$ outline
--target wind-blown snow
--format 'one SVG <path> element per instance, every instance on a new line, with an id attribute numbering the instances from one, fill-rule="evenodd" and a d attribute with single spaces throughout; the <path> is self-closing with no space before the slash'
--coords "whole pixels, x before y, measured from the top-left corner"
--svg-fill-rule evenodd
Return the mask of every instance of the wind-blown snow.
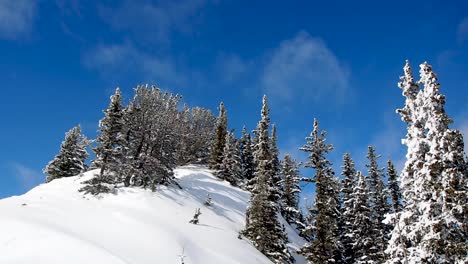
<path id="1" fill-rule="evenodd" d="M 107 194 L 99 198 L 78 192 L 82 181 L 90 178 L 95 171 L 88 172 L 81 176 L 58 179 L 48 184 L 43 184 L 23 195 L 0 200 L 0 263 L 15 263 L 80 264 L 84 263 L 141 264 L 177 264 L 181 263 L 179 255 L 185 254 L 185 264 L 198 264 L 271 263 L 268 259 L 253 247 L 248 241 L 237 238 L 239 230 L 244 227 L 245 211 L 249 197 L 249 193 L 231 186 L 227 182 L 216 179 L 208 169 L 198 166 L 185 166 L 174 170 L 183 190 L 172 187 L 161 187 L 156 192 L 135 188 L 120 188 L 117 195 Z M 305 242 L 284 222 L 291 242 L 290 247 L 298 249 Z M 189 224 L 196 208 L 201 208 L 200 225 Z M 207 208 L 204 204 L 208 192 L 212 198 L 213 205 Z M 305 263 L 303 258 L 297 257 L 297 263 Z"/>

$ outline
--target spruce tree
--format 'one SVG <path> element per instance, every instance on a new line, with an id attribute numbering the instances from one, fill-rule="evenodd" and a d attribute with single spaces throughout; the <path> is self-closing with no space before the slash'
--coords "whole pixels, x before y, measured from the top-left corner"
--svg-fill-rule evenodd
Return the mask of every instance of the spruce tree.
<path id="1" fill-rule="evenodd" d="M 372 229 L 368 231 L 371 232 L 373 239 L 373 245 L 370 249 L 369 255 L 372 261 L 379 263 L 383 262 L 385 256 L 384 252 L 388 238 L 389 226 L 383 223 L 385 216 L 389 211 L 389 206 L 387 200 L 386 188 L 383 179 L 384 175 L 383 168 L 379 168 L 378 163 L 378 159 L 380 156 L 376 154 L 375 149 L 369 145 L 367 159 L 368 157 L 369 163 L 365 165 L 368 169 L 368 176 L 367 176 L 369 191 L 369 200 L 372 212 Z"/>
<path id="2" fill-rule="evenodd" d="M 391 160 L 388 160 L 387 165 L 388 182 L 388 186 L 392 203 L 392 213 L 397 213 L 401 211 L 402 205 L 402 200 L 401 193 L 399 188 L 399 184 L 397 180 L 397 173 L 395 168 Z"/>
<path id="3" fill-rule="evenodd" d="M 232 131 L 226 134 L 225 146 L 223 152 L 223 161 L 220 169 L 217 174 L 219 178 L 226 180 L 234 186 L 237 186 L 240 180 L 242 172 L 240 155 L 239 151 L 240 151 L 238 146 L 237 141 Z"/>
<path id="4" fill-rule="evenodd" d="M 403 94 L 406 98 L 405 109 L 397 111 L 402 115 L 402 120 L 408 124 L 408 133 L 406 139 L 402 142 L 408 147 L 407 158 L 404 169 L 400 176 L 402 195 L 405 202 L 396 222 L 389 245 L 386 251 L 389 255 L 388 263 L 468 263 L 467 226 L 467 199 L 466 180 L 467 170 L 466 161 L 463 157 L 463 139 L 460 132 L 449 128 L 452 121 L 445 113 L 445 96 L 439 93 L 440 87 L 436 74 L 432 71 L 432 67 L 426 62 L 420 65 L 420 81 L 415 84 L 408 61 L 404 67 L 405 75 L 399 85 L 403 90 Z M 407 92 L 414 86 L 414 93 Z"/>
<path id="5" fill-rule="evenodd" d="M 255 168 L 253 153 L 252 147 L 252 143 L 250 134 L 248 134 L 246 128 L 244 127 L 242 131 L 242 135 L 240 141 L 241 156 L 242 172 L 242 178 L 246 185 L 254 178 Z"/>
<path id="6" fill-rule="evenodd" d="M 313 207 L 309 211 L 309 220 L 307 224 L 306 231 L 310 232 L 312 241 L 301 248 L 300 253 L 304 255 L 309 263 L 327 263 L 340 261 L 341 256 L 337 256 L 341 249 L 338 224 L 340 216 L 338 209 L 339 207 L 339 183 L 331 167 L 332 163 L 326 159 L 326 155 L 333 149 L 332 145 L 327 144 L 325 139 L 326 131 L 319 131 L 318 121 L 314 119 L 314 128 L 310 136 L 306 138 L 307 143 L 299 149 L 309 153 L 308 160 L 303 166 L 314 169 L 315 173 L 312 178 L 316 186 L 316 193 Z"/>
<path id="7" fill-rule="evenodd" d="M 298 166 L 296 162 L 290 155 L 291 154 L 286 153 L 282 163 L 282 168 L 281 173 L 284 179 L 282 182 L 283 187 L 283 191 L 281 199 L 281 212 L 285 220 L 292 226 L 301 234 L 305 227 L 304 218 L 302 213 L 299 207 L 299 195 L 301 191 L 300 182 L 299 171 Z"/>
<path id="8" fill-rule="evenodd" d="M 252 192 L 251 201 L 246 213 L 246 226 L 242 233 L 246 237 L 251 240 L 256 248 L 274 262 L 279 264 L 292 263 L 293 260 L 286 246 L 287 237 L 278 219 L 279 209 L 277 205 L 274 201 L 274 189 L 273 180 L 274 176 L 273 161 L 271 153 L 270 140 L 268 133 L 270 125 L 269 110 L 266 95 L 263 98 L 263 105 L 261 113 L 261 119 L 257 126 L 258 138 L 255 154 L 258 163 L 256 171 L 256 182 Z"/>
<path id="9" fill-rule="evenodd" d="M 271 131 L 270 145 L 270 149 L 272 160 L 273 178 L 273 184 L 275 188 L 275 201 L 278 201 L 282 195 L 283 189 L 282 183 L 281 172 L 280 174 L 281 168 L 279 158 L 279 150 L 277 146 L 277 139 L 278 141 L 277 132 L 277 128 L 273 123 Z"/>
<path id="10" fill-rule="evenodd" d="M 87 170 L 87 166 L 85 162 L 89 156 L 86 148 L 92 143 L 85 136 L 81 134 L 81 127 L 79 126 L 74 127 L 65 134 L 65 140 L 62 142 L 59 154 L 51 161 L 48 164 L 43 171 L 46 175 L 46 183 L 58 178 L 73 176 L 75 176 Z"/>
<path id="11" fill-rule="evenodd" d="M 118 87 L 115 92 L 111 97 L 111 101 L 109 107 L 104 111 L 105 117 L 99 121 L 99 125 L 101 134 L 97 137 L 96 141 L 99 145 L 93 149 L 96 155 L 96 159 L 94 162 L 94 166 L 100 167 L 100 173 L 94 178 L 83 183 L 87 185 L 79 190 L 86 193 L 97 194 L 112 191 L 108 184 L 113 184 L 118 180 L 116 175 L 122 167 L 126 145 L 125 138 L 123 132 L 123 116 L 124 112 L 123 110 L 121 93 Z"/>
<path id="12" fill-rule="evenodd" d="M 105 170 L 115 171 L 121 162 L 123 149 L 125 145 L 122 133 L 123 129 L 123 110 L 121 92 L 118 87 L 115 92 L 111 97 L 111 101 L 109 107 L 104 111 L 105 117 L 99 121 L 100 133 L 96 140 L 99 145 L 93 149 L 96 155 L 96 163 L 100 168 L 100 176 L 103 177 Z"/>
<path id="13" fill-rule="evenodd" d="M 355 222 L 356 213 L 355 206 L 355 196 L 354 194 L 357 182 L 356 179 L 356 171 L 354 162 L 351 157 L 350 153 L 346 153 L 343 158 L 342 173 L 341 173 L 343 177 L 341 190 L 343 210 L 342 209 L 343 225 L 343 231 L 341 240 L 343 244 L 343 257 L 346 263 L 355 263 L 355 256 L 353 247 L 354 241 L 354 233 L 356 229 Z"/>
<path id="14" fill-rule="evenodd" d="M 353 241 L 352 247 L 354 260 L 346 263 L 378 264 L 382 262 L 375 261 L 373 255 L 375 244 L 373 235 L 370 231 L 375 227 L 372 218 L 372 210 L 369 198 L 370 196 L 370 191 L 365 178 L 360 171 L 357 174 L 357 181 L 352 195 L 354 200 L 354 207 L 352 211 L 353 217 L 352 223 L 353 231 L 349 234 Z"/>
<path id="15" fill-rule="evenodd" d="M 223 101 L 219 106 L 219 114 L 218 118 L 217 118 L 213 143 L 211 147 L 210 164 L 210 168 L 215 171 L 221 170 L 221 166 L 223 159 L 223 150 L 224 150 L 227 131 L 227 116 Z"/>

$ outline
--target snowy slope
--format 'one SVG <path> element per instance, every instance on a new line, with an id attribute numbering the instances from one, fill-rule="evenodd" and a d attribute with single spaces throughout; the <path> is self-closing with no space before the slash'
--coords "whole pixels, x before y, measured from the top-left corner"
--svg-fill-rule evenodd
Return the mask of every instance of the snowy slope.
<path id="1" fill-rule="evenodd" d="M 185 264 L 197 264 L 272 263 L 246 241 L 237 239 L 238 231 L 244 227 L 244 216 L 249 194 L 213 177 L 209 170 L 195 166 L 184 166 L 175 171 L 183 190 L 170 187 L 162 187 L 156 192 L 134 188 L 122 188 L 117 195 L 107 194 L 100 198 L 85 196 L 77 191 L 82 186 L 80 182 L 90 178 L 95 171 L 88 172 L 81 176 L 58 179 L 48 184 L 40 185 L 24 195 L 0 200 L 0 264 L 12 263 L 18 264 L 25 263 L 69 264 L 96 263 L 160 264 L 180 263 L 180 255 L 184 250 Z M 292 248 L 300 246 L 304 242 L 287 226 Z M 200 225 L 187 223 L 193 216 L 195 208 L 201 208 Z M 203 205 L 208 192 L 211 196 L 214 204 L 210 207 Z M 297 263 L 304 263 L 303 259 L 299 257 Z"/>

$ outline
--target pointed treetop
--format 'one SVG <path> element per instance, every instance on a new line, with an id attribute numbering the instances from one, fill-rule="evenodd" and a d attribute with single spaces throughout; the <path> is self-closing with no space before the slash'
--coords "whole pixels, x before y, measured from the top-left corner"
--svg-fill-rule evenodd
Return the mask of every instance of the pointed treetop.
<path id="1" fill-rule="evenodd" d="M 263 97 L 263 104 L 261 112 L 262 117 L 268 117 L 269 115 L 269 110 L 270 112 L 268 104 L 267 97 L 265 94 Z"/>

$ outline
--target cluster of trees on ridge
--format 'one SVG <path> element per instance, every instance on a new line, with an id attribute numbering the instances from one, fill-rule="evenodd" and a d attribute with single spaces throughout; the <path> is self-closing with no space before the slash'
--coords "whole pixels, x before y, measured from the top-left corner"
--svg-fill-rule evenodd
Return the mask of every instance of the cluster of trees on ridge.
<path id="1" fill-rule="evenodd" d="M 403 142 L 408 148 L 405 166 L 399 177 L 391 161 L 387 161 L 386 174 L 378 162 L 379 156 L 371 145 L 368 149 L 367 175 L 357 170 L 349 152 L 344 155 L 340 180 L 335 174 L 327 155 L 334 147 L 326 142 L 326 132 L 320 130 L 318 120 L 314 121 L 313 129 L 301 150 L 308 153 L 308 160 L 303 163 L 304 167 L 313 169 L 314 174 L 309 177 L 300 177 L 298 164 L 288 153 L 280 160 L 277 145 L 276 127 L 271 123 L 267 98 L 263 98 L 261 117 L 256 128 L 250 133 L 244 128 L 238 140 L 228 128 L 227 112 L 222 102 L 219 107 L 219 114 L 216 118 L 209 110 L 197 107 L 180 106 L 182 97 L 164 92 L 155 87 L 138 86 L 130 103 L 124 107 L 119 88 L 115 92 L 100 124 L 100 132 L 93 150 L 96 156 L 90 168 L 99 168 L 99 174 L 85 182 L 81 191 L 93 194 L 112 192 L 120 186 L 134 186 L 154 189 L 159 184 L 178 185 L 172 171 L 176 166 L 191 163 L 208 164 L 216 176 L 251 192 L 250 204 L 246 212 L 246 226 L 238 235 L 251 241 L 255 247 L 275 263 L 293 263 L 294 259 L 287 246 L 288 238 L 280 220 L 282 216 L 308 243 L 298 251 L 311 263 L 468 263 L 468 161 L 465 155 L 463 137 L 460 131 L 448 128 L 452 121 L 445 113 L 445 96 L 439 92 L 440 84 L 430 65 L 426 63 L 420 64 L 420 80 L 415 82 L 410 65 L 407 61 L 399 85 L 406 99 L 404 108 L 396 110 L 407 125 L 408 134 Z M 84 137 L 78 125 L 67 133 L 59 154 L 45 168 L 46 182 L 63 177 L 74 176 L 89 169 L 85 162 L 88 157 L 87 147 L 93 142 Z M 299 196 L 301 192 L 301 182 L 311 182 L 316 186 L 314 204 L 305 210 L 299 207 Z"/>

